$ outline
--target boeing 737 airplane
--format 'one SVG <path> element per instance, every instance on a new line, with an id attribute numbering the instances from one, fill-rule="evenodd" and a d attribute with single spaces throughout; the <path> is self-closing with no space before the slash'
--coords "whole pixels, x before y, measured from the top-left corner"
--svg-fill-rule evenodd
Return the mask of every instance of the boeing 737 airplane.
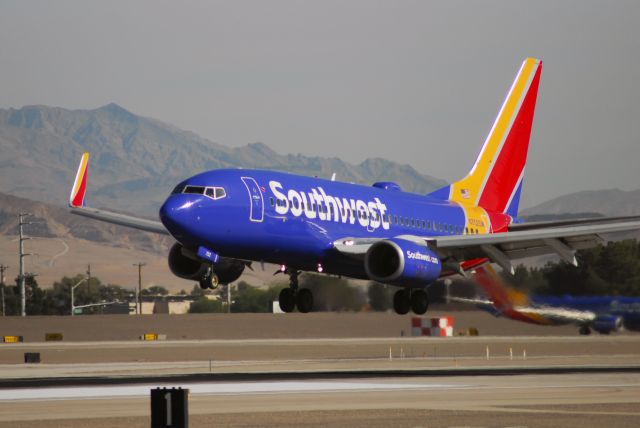
<path id="1" fill-rule="evenodd" d="M 298 288 L 298 275 L 303 271 L 314 271 L 360 279 L 368 279 L 400 287 L 393 297 L 395 312 L 424 314 L 428 307 L 427 286 L 442 276 L 465 273 L 489 260 L 511 272 L 514 259 L 555 252 L 565 260 L 575 262 L 574 251 L 601 243 L 600 234 L 640 228 L 640 217 L 579 220 L 522 224 L 517 215 L 542 64 L 538 59 L 529 58 L 524 61 L 471 170 L 463 179 L 427 195 L 407 193 L 393 182 L 379 182 L 366 186 L 265 170 L 223 169 L 201 173 L 178 183 L 159 211 L 160 222 L 83 206 L 87 183 L 88 152 L 82 157 L 70 198 L 72 213 L 156 233 L 169 234 L 177 241 L 169 251 L 169 267 L 177 277 L 199 281 L 201 286 L 207 288 L 235 281 L 253 260 L 278 264 L 290 280 L 290 287 L 282 290 L 278 301 L 283 312 L 309 312 L 314 305 L 311 290 Z"/>
<path id="2" fill-rule="evenodd" d="M 506 285 L 489 264 L 476 269 L 473 276 L 474 282 L 480 286 L 486 295 L 486 299 L 470 299 L 451 296 L 449 300 L 473 304 L 497 316 L 502 316 L 515 320 L 535 324 L 550 325 L 575 324 L 579 326 L 579 334 L 588 335 L 592 329 L 603 334 L 608 334 L 623 329 L 640 331 L 640 298 L 635 297 L 605 296 L 530 296 Z"/>

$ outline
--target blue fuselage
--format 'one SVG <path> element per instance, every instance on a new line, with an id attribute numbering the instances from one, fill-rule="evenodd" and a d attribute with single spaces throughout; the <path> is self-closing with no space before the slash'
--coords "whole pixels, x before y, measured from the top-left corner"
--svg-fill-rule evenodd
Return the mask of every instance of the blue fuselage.
<path id="1" fill-rule="evenodd" d="M 640 298 L 636 297 L 608 296 L 568 296 L 532 296 L 530 299 L 532 305 L 536 307 L 548 307 L 592 312 L 599 315 L 605 316 L 622 317 L 624 327 L 629 330 L 640 331 Z"/>
<path id="2" fill-rule="evenodd" d="M 195 251 L 200 247 L 205 247 L 225 257 L 282 264 L 302 270 L 314 270 L 321 263 L 324 272 L 358 278 L 365 278 L 362 262 L 342 255 L 333 249 L 333 241 L 347 237 L 360 238 L 364 237 L 389 238 L 404 234 L 431 236 L 474 233 L 465 228 L 467 219 L 464 209 L 456 203 L 401 191 L 387 182 L 376 187 L 359 185 L 263 170 L 216 170 L 197 175 L 182 182 L 168 198 L 160 210 L 160 219 L 174 237 L 186 247 Z M 216 199 L 216 189 L 223 189 L 224 196 Z"/>

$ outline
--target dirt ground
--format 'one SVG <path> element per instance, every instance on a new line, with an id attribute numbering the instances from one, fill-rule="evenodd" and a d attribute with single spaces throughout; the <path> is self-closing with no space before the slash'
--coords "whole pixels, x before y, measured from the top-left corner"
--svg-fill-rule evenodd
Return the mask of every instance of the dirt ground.
<path id="1" fill-rule="evenodd" d="M 294 313 L 290 314 L 244 314 L 128 315 L 51 316 L 7 317 L 0 318 L 0 335 L 22 335 L 26 342 L 43 342 L 47 333 L 62 333 L 65 341 L 102 341 L 139 340 L 140 336 L 146 333 L 164 334 L 168 340 L 197 339 L 256 339 L 279 338 L 341 338 L 398 337 L 411 335 L 411 315 L 402 316 L 392 313 L 319 313 L 303 314 Z M 571 325 L 561 326 L 540 326 L 495 317 L 483 311 L 460 311 L 450 312 L 434 306 L 427 316 L 436 317 L 451 314 L 454 318 L 455 334 L 472 327 L 476 328 L 481 336 L 572 336 L 578 334 L 577 327 Z"/>

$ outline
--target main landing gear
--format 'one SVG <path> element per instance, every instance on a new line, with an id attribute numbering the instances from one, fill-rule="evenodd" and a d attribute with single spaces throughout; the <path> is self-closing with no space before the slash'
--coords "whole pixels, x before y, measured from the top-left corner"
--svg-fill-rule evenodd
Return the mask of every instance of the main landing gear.
<path id="1" fill-rule="evenodd" d="M 299 289 L 298 284 L 298 279 L 299 271 L 287 271 L 290 278 L 290 283 L 289 288 L 284 288 L 279 295 L 279 304 L 282 311 L 286 313 L 290 313 L 297 307 L 300 313 L 307 313 L 311 311 L 313 307 L 313 295 L 310 290 L 305 288 Z"/>
<path id="2" fill-rule="evenodd" d="M 591 334 L 591 330 L 589 326 L 588 325 L 584 325 L 580 327 L 579 332 L 580 335 L 589 335 Z"/>
<path id="3" fill-rule="evenodd" d="M 394 310 L 401 315 L 407 314 L 411 310 L 418 315 L 423 315 L 427 311 L 429 304 L 428 294 L 422 289 L 401 289 L 395 293 L 393 298 Z"/>

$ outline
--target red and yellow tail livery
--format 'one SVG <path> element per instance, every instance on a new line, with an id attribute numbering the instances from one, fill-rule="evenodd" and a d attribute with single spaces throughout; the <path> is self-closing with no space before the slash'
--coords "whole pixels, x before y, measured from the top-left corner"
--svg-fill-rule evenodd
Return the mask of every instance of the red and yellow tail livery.
<path id="1" fill-rule="evenodd" d="M 489 212 L 506 214 L 516 218 L 524 173 L 542 66 L 542 61 L 528 57 L 523 63 L 513 83 L 472 169 L 465 178 L 433 193 L 432 196 L 456 202 L 466 208 L 479 207 Z"/>
<path id="2" fill-rule="evenodd" d="M 80 162 L 70 196 L 69 203 L 70 207 L 79 207 L 84 206 L 84 200 L 86 192 L 88 170 L 89 152 L 84 152 L 81 158 Z"/>

